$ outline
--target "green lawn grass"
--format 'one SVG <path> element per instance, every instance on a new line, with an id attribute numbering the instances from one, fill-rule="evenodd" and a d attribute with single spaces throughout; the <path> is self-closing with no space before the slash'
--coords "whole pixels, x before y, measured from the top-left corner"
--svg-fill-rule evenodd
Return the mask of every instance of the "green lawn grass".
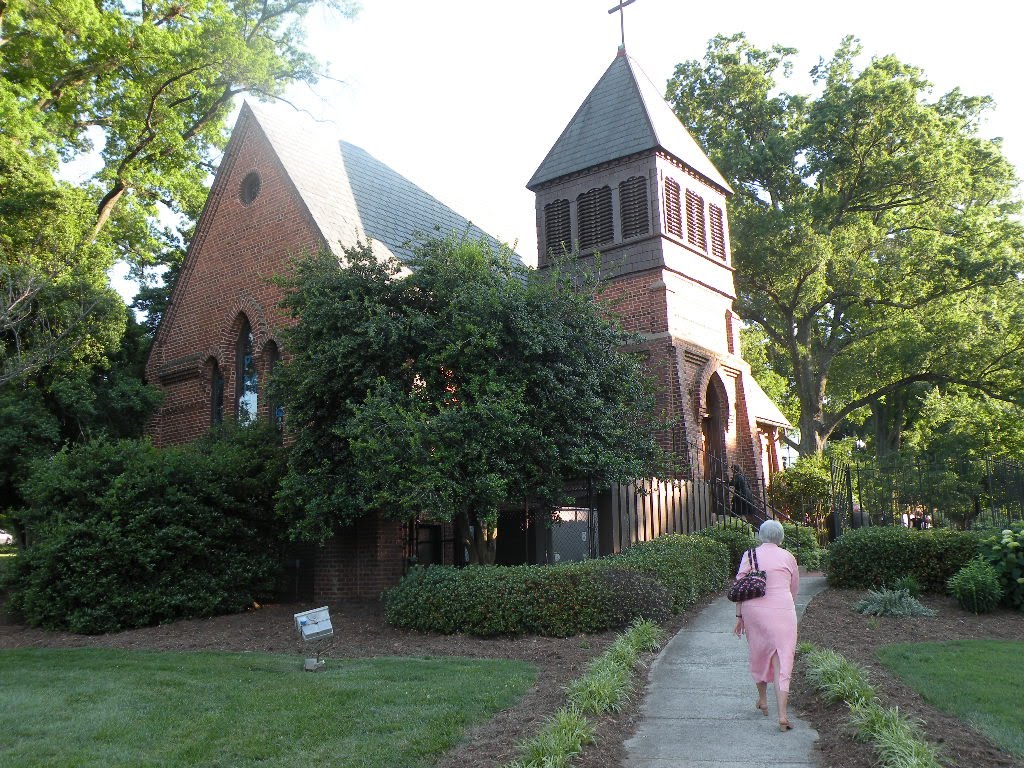
<path id="1" fill-rule="evenodd" d="M 7 768 L 48 767 L 174 767 L 181 766 L 282 768 L 315 766 L 385 768 L 427 766 L 459 741 L 467 727 L 514 703 L 534 683 L 537 669 L 523 662 L 450 658 L 386 658 L 328 661 L 324 672 L 303 673 L 299 655 L 212 653 L 168 653 L 96 649 L 34 650 L 0 651 L 0 764 Z"/>
<path id="2" fill-rule="evenodd" d="M 921 694 L 928 703 L 963 720 L 985 735 L 1004 750 L 1024 758 L 1024 708 L 1021 703 L 1024 687 L 1024 642 L 979 640 L 896 644 L 879 648 L 877 654 L 883 664 Z"/>

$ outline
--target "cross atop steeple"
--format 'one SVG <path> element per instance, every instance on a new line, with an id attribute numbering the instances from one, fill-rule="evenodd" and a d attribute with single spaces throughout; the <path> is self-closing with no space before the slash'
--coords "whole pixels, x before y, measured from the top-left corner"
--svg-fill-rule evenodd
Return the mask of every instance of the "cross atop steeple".
<path id="1" fill-rule="evenodd" d="M 608 10 L 608 14 L 614 14 L 617 10 L 620 14 L 621 44 L 621 48 L 625 50 L 624 33 L 624 17 L 623 8 L 635 2 L 635 0 L 621 0 L 618 5 Z"/>

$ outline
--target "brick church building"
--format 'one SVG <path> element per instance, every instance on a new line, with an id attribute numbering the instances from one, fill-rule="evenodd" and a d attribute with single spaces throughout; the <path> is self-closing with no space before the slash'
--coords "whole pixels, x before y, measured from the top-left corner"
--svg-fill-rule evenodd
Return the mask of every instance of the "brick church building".
<path id="1" fill-rule="evenodd" d="M 651 371 L 659 383 L 659 406 L 674 419 L 675 426 L 660 437 L 665 447 L 688 459 L 694 477 L 709 478 L 723 466 L 737 463 L 748 477 L 763 482 L 779 467 L 778 432 L 790 424 L 754 381 L 740 353 L 726 203 L 732 191 L 647 78 L 621 49 L 527 184 L 536 195 L 539 269 L 550 263 L 550 252 L 576 248 L 586 260 L 599 251 L 608 295 L 617 300 L 627 328 L 641 334 Z M 269 278 L 287 271 L 295 256 L 327 248 L 341 255 L 342 246 L 370 238 L 375 252 L 404 257 L 417 233 L 457 231 L 494 240 L 429 194 L 358 147 L 326 137 L 297 118 L 246 105 L 241 110 L 149 357 L 146 374 L 166 395 L 148 430 L 158 446 L 190 441 L 221 420 L 280 419 L 280 409 L 266 397 L 264 386 L 284 353 L 279 332 L 287 321 L 277 306 L 282 294 Z M 316 550 L 301 552 L 314 600 L 326 601 L 345 596 L 375 596 L 398 581 L 410 561 L 451 561 L 453 549 L 441 527 L 400 523 L 369 516 Z"/>

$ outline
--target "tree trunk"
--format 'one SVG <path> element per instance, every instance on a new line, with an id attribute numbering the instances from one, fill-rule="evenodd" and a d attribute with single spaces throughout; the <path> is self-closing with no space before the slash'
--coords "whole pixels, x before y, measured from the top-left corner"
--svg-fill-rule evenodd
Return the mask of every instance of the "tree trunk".
<path id="1" fill-rule="evenodd" d="M 828 439 L 824 429 L 824 395 L 825 383 L 823 378 L 812 370 L 811 360 L 805 358 L 796 358 L 794 368 L 797 373 L 796 380 L 797 397 L 800 403 L 800 416 L 799 420 L 800 438 L 799 452 L 802 457 L 821 453 Z M 799 353 L 794 352 L 794 358 Z"/>
<path id="2" fill-rule="evenodd" d="M 870 404 L 874 430 L 876 457 L 882 458 L 900 450 L 907 400 L 905 392 L 897 392 L 877 399 Z"/>
<path id="3" fill-rule="evenodd" d="M 481 522 L 476 514 L 465 511 L 460 511 L 455 518 L 460 537 L 468 550 L 470 558 L 470 564 L 477 565 L 494 565 L 496 558 L 497 526 Z"/>

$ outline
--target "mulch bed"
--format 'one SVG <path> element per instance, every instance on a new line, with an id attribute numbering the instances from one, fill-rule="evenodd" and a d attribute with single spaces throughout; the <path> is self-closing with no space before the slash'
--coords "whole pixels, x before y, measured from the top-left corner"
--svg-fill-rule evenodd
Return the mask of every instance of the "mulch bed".
<path id="1" fill-rule="evenodd" d="M 545 720 L 564 703 L 564 685 L 583 673 L 589 661 L 603 651 L 618 633 L 612 632 L 562 639 L 533 637 L 484 639 L 467 636 L 426 635 L 393 628 L 383 622 L 379 602 L 353 601 L 331 606 L 336 638 L 328 657 L 457 655 L 480 658 L 509 658 L 527 661 L 539 668 L 538 681 L 518 705 L 475 728 L 464 742 L 440 761 L 441 768 L 492 768 L 516 758 L 518 742 L 537 732 Z M 873 658 L 874 647 L 893 642 L 980 638 L 1024 640 L 1024 614 L 1003 611 L 980 617 L 964 612 L 951 599 L 927 597 L 922 602 L 939 612 L 936 618 L 892 619 L 863 617 L 851 609 L 863 592 L 827 590 L 814 599 L 800 625 L 800 637 L 822 647 L 834 648 L 869 670 L 873 684 L 886 702 L 924 721 L 928 739 L 941 745 L 949 765 L 977 768 L 1024 768 L 1024 763 L 1009 756 L 957 720 L 926 705 L 919 696 L 891 677 Z M 267 605 L 242 614 L 189 621 L 98 636 L 36 630 L 12 622 L 0 613 L 0 648 L 45 647 L 49 648 L 92 647 L 183 651 L 209 650 L 293 653 L 298 664 L 303 652 L 294 634 L 292 614 L 315 605 Z M 796 674 L 792 693 L 794 710 L 813 725 L 820 735 L 818 761 L 821 768 L 872 768 L 877 764 L 870 748 L 854 740 L 846 722 L 846 708 L 825 705 Z M 582 768 L 607 768 L 620 765 L 625 755 L 623 745 L 638 726 L 639 694 L 624 711 L 598 722 L 598 740 L 573 764 Z M 686 615 L 674 618 L 666 627 L 671 636 L 699 611 L 699 605 Z"/>
<path id="2" fill-rule="evenodd" d="M 1024 768 L 1024 762 L 1001 751 L 987 739 L 956 718 L 930 706 L 915 692 L 882 667 L 875 656 L 875 648 L 894 643 L 978 639 L 1024 641 L 1024 613 L 1005 610 L 978 616 L 962 610 L 953 598 L 934 596 L 921 597 L 922 604 L 937 611 L 936 617 L 897 618 L 863 616 L 852 609 L 865 596 L 865 591 L 828 589 L 813 599 L 800 623 L 799 637 L 820 647 L 833 649 L 865 669 L 873 686 L 886 706 L 896 706 L 905 714 L 920 721 L 927 739 L 941 748 L 940 756 L 947 765 L 968 768 Z M 828 706 L 817 697 L 802 675 L 794 675 L 792 701 L 800 715 L 818 731 L 818 764 L 825 768 L 874 768 L 877 762 L 870 748 L 854 739 L 852 729 L 846 725 L 849 709 L 844 705 Z"/>

